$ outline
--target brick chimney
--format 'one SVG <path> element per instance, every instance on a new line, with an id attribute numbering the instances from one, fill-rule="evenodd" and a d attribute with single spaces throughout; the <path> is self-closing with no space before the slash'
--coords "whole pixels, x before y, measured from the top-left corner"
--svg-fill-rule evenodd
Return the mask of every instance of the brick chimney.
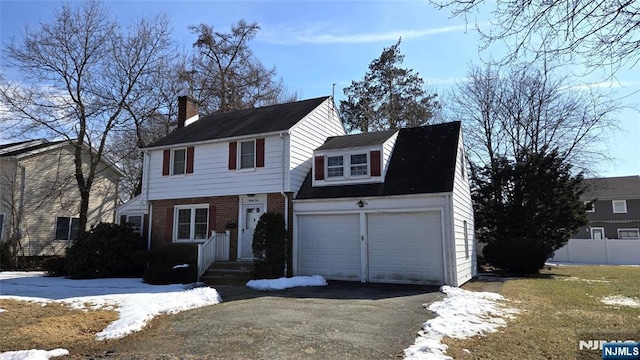
<path id="1" fill-rule="evenodd" d="M 192 98 L 188 96 L 179 96 L 178 99 L 178 128 L 181 128 L 190 124 L 198 120 L 199 115 L 198 112 L 198 106 Z"/>

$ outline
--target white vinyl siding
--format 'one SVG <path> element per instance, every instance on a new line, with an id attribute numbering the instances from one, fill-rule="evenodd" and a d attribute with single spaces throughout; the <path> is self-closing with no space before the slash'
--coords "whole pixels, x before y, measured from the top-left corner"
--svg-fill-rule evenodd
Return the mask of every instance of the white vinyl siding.
<path id="1" fill-rule="evenodd" d="M 200 197 L 234 195 L 252 193 L 268 193 L 279 192 L 282 188 L 282 145 L 279 136 L 267 136 L 265 140 L 265 162 L 268 166 L 251 171 L 228 171 L 228 141 L 196 145 L 195 147 L 194 168 L 199 170 L 186 177 L 173 177 L 151 176 L 148 181 L 148 200 L 189 198 Z M 152 174 L 162 172 L 162 150 L 154 150 L 149 153 L 150 162 L 148 171 Z"/>
<path id="2" fill-rule="evenodd" d="M 289 190 L 294 192 L 298 191 L 304 181 L 312 166 L 313 151 L 324 143 L 328 137 L 345 135 L 346 133 L 332 100 L 328 99 L 312 112 L 294 126 L 290 132 L 290 166 L 291 172 L 290 177 Z"/>
<path id="3" fill-rule="evenodd" d="M 187 177 L 173 177 L 150 176 L 147 187 L 149 200 L 170 199 L 246 194 L 271 193 L 283 191 L 283 174 L 284 176 L 284 192 L 297 192 L 310 169 L 313 150 L 322 144 L 328 136 L 344 135 L 344 130 L 337 114 L 329 100 L 320 105 L 290 129 L 290 135 L 283 131 L 282 137 L 278 134 L 263 136 L 265 140 L 265 166 L 254 171 L 228 171 L 228 150 L 229 139 L 221 139 L 220 141 L 195 145 L 194 168 L 199 170 Z M 162 150 L 149 150 L 148 174 L 162 174 Z M 238 154 L 242 153 L 240 142 L 256 139 L 255 136 L 244 139 L 238 139 Z M 282 170 L 283 159 L 285 168 L 284 175 Z M 284 160 L 283 157 L 283 140 L 284 142 Z"/>
<path id="4" fill-rule="evenodd" d="M 463 166 L 460 162 L 465 161 L 463 143 L 461 134 L 458 141 L 458 146 L 456 159 L 457 163 L 455 168 L 454 183 L 454 187 L 452 197 L 452 212 L 453 222 L 452 226 L 453 236 L 455 240 L 452 257 L 456 263 L 451 267 L 456 273 L 451 275 L 456 276 L 456 281 L 455 285 L 459 286 L 476 275 L 476 243 L 474 233 L 474 219 L 467 171 L 463 171 Z"/>

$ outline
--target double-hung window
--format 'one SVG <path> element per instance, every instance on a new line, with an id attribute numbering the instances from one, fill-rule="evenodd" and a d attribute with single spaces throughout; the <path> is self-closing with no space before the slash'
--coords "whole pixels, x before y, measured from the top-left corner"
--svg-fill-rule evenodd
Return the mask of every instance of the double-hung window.
<path id="1" fill-rule="evenodd" d="M 186 170 L 186 149 L 177 149 L 172 151 L 173 158 L 172 163 L 172 175 L 178 175 L 185 174 Z"/>
<path id="2" fill-rule="evenodd" d="M 239 165 L 239 169 L 251 169 L 256 167 L 255 160 L 255 140 L 246 141 L 240 142 Z"/>
<path id="3" fill-rule="evenodd" d="M 327 177 L 331 178 L 344 177 L 344 156 L 328 156 L 327 159 Z"/>
<path id="4" fill-rule="evenodd" d="M 79 218 L 67 217 L 57 217 L 56 221 L 55 240 L 76 240 L 79 232 Z"/>
<path id="5" fill-rule="evenodd" d="M 354 154 L 350 155 L 350 176 L 354 177 L 357 176 L 364 176 L 368 175 L 368 163 L 367 154 L 366 153 L 362 154 Z"/>
<path id="6" fill-rule="evenodd" d="M 187 241 L 205 239 L 207 238 L 208 221 L 209 213 L 208 205 L 190 205 L 188 206 L 176 206 L 174 219 L 174 233 L 176 241 Z"/>

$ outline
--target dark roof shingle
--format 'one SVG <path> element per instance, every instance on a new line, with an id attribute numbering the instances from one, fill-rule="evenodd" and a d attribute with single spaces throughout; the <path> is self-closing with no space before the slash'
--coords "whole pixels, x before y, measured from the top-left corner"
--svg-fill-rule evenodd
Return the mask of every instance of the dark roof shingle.
<path id="1" fill-rule="evenodd" d="M 595 178 L 584 179 L 584 183 L 588 187 L 582 197 L 586 199 L 609 199 L 640 198 L 640 176 L 634 176 L 617 177 Z"/>
<path id="2" fill-rule="evenodd" d="M 251 109 L 241 110 L 204 116 L 190 125 L 175 130 L 167 136 L 152 143 L 147 147 L 158 147 L 189 143 L 259 134 L 288 130 L 329 97 L 325 96 L 317 98 L 269 106 Z"/>
<path id="3" fill-rule="evenodd" d="M 338 149 L 351 148 L 375 145 L 381 145 L 390 138 L 390 137 L 399 130 L 387 130 L 389 131 L 384 131 L 351 135 L 330 137 L 325 142 L 325 143 L 315 150 L 327 150 Z"/>
<path id="4" fill-rule="evenodd" d="M 311 171 L 307 176 L 295 199 L 313 199 L 380 196 L 449 192 L 453 191 L 453 187 L 458 141 L 460 130 L 460 122 L 451 122 L 421 127 L 400 129 L 389 164 L 384 183 L 344 185 L 313 187 L 312 182 Z"/>

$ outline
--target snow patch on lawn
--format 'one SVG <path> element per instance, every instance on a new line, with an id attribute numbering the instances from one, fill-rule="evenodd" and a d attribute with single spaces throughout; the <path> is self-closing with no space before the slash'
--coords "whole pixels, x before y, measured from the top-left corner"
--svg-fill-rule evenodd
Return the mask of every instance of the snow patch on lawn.
<path id="1" fill-rule="evenodd" d="M 326 280 L 321 275 L 314 275 L 312 276 L 297 276 L 290 278 L 286 278 L 284 277 L 276 279 L 251 280 L 246 283 L 246 286 L 258 290 L 279 290 L 296 287 L 313 286 L 326 286 L 327 284 Z"/>
<path id="2" fill-rule="evenodd" d="M 444 336 L 461 339 L 496 331 L 501 327 L 506 326 L 505 318 L 513 318 L 518 311 L 512 308 L 508 308 L 504 303 L 506 299 L 499 294 L 488 292 L 474 292 L 448 286 L 442 286 L 440 291 L 448 295 L 445 299 L 432 304 L 427 308 L 434 313 L 436 317 L 424 323 L 413 345 L 404 350 L 405 359 L 453 359 L 445 354 L 448 347 L 440 342 Z"/>
<path id="3" fill-rule="evenodd" d="M 54 357 L 64 356 L 69 355 L 68 350 L 64 349 L 56 349 L 48 351 L 46 350 L 36 350 L 30 350 L 12 351 L 0 353 L 0 360 L 47 360 Z"/>
<path id="4" fill-rule="evenodd" d="M 580 281 L 588 283 L 609 283 L 611 282 L 607 280 L 597 279 L 584 279 L 576 277 L 566 277 L 568 278 L 564 278 L 563 281 Z"/>
<path id="5" fill-rule="evenodd" d="M 640 299 L 635 298 L 631 298 L 620 295 L 611 296 L 605 297 L 600 300 L 604 303 L 608 305 L 620 306 L 624 306 L 636 308 L 640 308 Z"/>

